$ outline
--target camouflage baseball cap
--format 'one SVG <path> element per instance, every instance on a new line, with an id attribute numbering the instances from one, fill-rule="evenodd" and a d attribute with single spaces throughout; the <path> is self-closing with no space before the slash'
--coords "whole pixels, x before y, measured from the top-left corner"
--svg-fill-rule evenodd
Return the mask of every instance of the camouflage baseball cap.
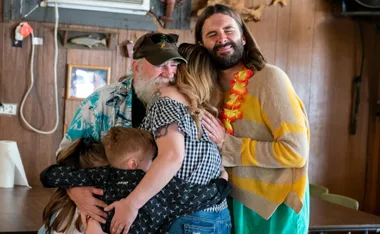
<path id="1" fill-rule="evenodd" d="M 144 58 L 150 63 L 155 66 L 158 66 L 168 61 L 173 60 L 178 60 L 187 63 L 187 61 L 178 53 L 178 49 L 176 45 L 178 39 L 178 35 L 176 34 L 151 33 L 147 33 L 138 39 L 135 44 L 133 48 L 133 59 L 140 59 Z"/>

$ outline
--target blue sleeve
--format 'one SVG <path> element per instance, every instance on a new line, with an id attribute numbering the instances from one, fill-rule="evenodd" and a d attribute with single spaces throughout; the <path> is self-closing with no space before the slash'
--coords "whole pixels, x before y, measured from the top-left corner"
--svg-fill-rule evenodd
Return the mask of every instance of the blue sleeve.
<path id="1" fill-rule="evenodd" d="M 80 106 L 77 110 L 70 125 L 65 134 L 63 139 L 60 144 L 56 154 L 61 150 L 69 145 L 73 141 L 79 138 L 89 137 L 91 136 L 94 140 L 99 141 L 101 137 L 101 133 L 102 123 L 104 118 L 102 108 L 103 110 L 102 103 L 99 92 L 95 92 L 92 94 L 82 102 Z"/>

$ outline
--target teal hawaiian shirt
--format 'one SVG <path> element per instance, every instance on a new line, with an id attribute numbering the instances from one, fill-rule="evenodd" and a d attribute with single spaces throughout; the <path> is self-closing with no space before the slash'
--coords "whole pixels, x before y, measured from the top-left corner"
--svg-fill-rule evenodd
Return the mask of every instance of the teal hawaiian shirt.
<path id="1" fill-rule="evenodd" d="M 132 76 L 129 76 L 120 82 L 106 86 L 97 90 L 84 100 L 81 104 L 73 118 L 73 119 L 59 147 L 58 152 L 76 139 L 86 137 L 91 137 L 95 140 L 99 141 L 112 126 L 121 126 L 129 128 L 132 127 L 132 120 L 131 116 L 132 104 Z"/>

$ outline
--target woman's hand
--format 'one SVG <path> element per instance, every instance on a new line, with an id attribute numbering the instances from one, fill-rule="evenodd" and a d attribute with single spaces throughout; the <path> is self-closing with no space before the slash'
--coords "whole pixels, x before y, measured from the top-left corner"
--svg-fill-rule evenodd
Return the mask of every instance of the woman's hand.
<path id="1" fill-rule="evenodd" d="M 110 227 L 111 234 L 121 234 L 119 233 L 127 234 L 132 224 L 136 218 L 138 213 L 139 208 L 135 207 L 132 200 L 131 202 L 127 196 L 127 198 L 117 201 L 111 204 L 104 209 L 105 211 L 109 211 L 113 209 L 115 209 L 115 213 L 113 218 L 112 219 Z"/>
<path id="2" fill-rule="evenodd" d="M 221 121 L 213 116 L 208 112 L 205 112 L 205 114 L 202 118 L 202 122 L 204 125 L 206 129 L 206 131 L 211 140 L 213 140 L 217 145 L 220 150 L 223 147 L 224 139 L 226 132 L 224 127 Z"/>
<path id="3" fill-rule="evenodd" d="M 101 223 L 105 223 L 107 215 L 100 207 L 107 207 L 106 203 L 94 197 L 93 195 L 103 195 L 103 190 L 92 187 L 75 187 L 66 189 L 67 193 L 72 201 L 74 201 L 80 212 L 82 222 L 86 229 L 87 218 L 91 217 L 92 218 Z"/>

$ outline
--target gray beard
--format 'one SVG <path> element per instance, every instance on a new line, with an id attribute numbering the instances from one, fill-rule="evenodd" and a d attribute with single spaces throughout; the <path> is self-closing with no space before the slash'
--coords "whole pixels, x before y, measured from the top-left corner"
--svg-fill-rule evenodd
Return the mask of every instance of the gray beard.
<path id="1" fill-rule="evenodd" d="M 134 87 L 137 97 L 143 102 L 147 104 L 149 104 L 152 100 L 153 95 L 159 88 L 167 86 L 173 82 L 175 78 L 169 79 L 170 78 L 158 77 L 153 79 L 149 79 L 143 75 L 134 78 Z"/>

